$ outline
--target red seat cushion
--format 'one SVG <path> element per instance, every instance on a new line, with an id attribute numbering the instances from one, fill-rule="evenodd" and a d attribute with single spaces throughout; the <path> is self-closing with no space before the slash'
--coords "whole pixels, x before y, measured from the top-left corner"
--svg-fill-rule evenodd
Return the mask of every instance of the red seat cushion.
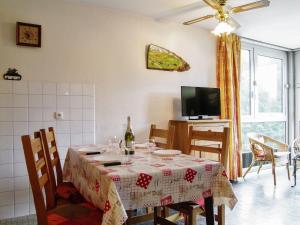
<path id="1" fill-rule="evenodd" d="M 63 199 L 68 201 L 72 203 L 81 203 L 85 202 L 85 200 L 71 182 L 64 182 L 59 185 L 58 186 L 56 190 L 56 198 L 59 199 Z"/>
<path id="2" fill-rule="evenodd" d="M 68 204 L 60 206 L 48 212 L 47 219 L 48 217 L 48 225 L 101 225 L 103 213 L 98 209 L 88 203 L 82 203 L 80 204 Z"/>

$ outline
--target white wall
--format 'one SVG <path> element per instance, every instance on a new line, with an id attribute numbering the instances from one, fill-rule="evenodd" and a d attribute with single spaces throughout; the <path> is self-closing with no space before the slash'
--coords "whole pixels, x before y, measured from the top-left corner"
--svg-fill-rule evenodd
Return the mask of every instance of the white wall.
<path id="1" fill-rule="evenodd" d="M 100 143 L 106 142 L 109 136 L 117 135 L 122 138 L 127 115 L 131 115 L 134 129 L 138 140 L 142 140 L 147 137 L 150 123 L 155 123 L 165 127 L 169 119 L 180 118 L 180 85 L 215 86 L 215 38 L 207 31 L 175 24 L 158 22 L 146 17 L 100 8 L 96 6 L 52 0 L 0 0 L 0 75 L 4 74 L 9 67 L 14 67 L 18 69 L 24 80 L 74 84 L 89 83 L 95 85 L 96 127 L 96 141 Z M 190 71 L 181 73 L 147 70 L 145 64 L 145 46 L 151 43 L 156 44 L 174 51 L 186 60 L 191 66 Z M 15 43 L 15 25 L 16 21 L 40 24 L 42 25 L 42 48 L 19 47 Z M 10 208 L 0 207 L 0 218 L 21 215 L 26 213 L 27 202 L 21 210 L 16 204 L 24 198 L 28 199 L 28 192 L 21 196 L 13 186 L 17 176 L 11 174 L 12 183 L 3 183 L 0 188 L 12 187 L 15 192 L 10 199 L 14 204 L 15 212 L 11 212 Z M 8 195 L 0 195 L 0 201 L 5 203 Z M 24 184 L 29 181 L 24 179 Z M 9 163 L 14 163 L 14 159 Z"/>
<path id="2" fill-rule="evenodd" d="M 63 82 L 95 83 L 96 91 L 96 140 L 103 143 L 110 135 L 122 135 L 127 114 L 132 116 L 133 124 L 138 139 L 143 139 L 148 131 L 149 125 L 152 122 L 165 126 L 168 120 L 180 116 L 180 85 L 215 86 L 215 38 L 207 31 L 175 24 L 156 22 L 152 19 L 97 7 L 93 5 L 84 5 L 53 0 L 1 0 L 0 5 L 0 70 L 2 75 L 10 67 L 16 67 L 26 80 L 43 80 L 59 82 Z M 145 69 L 145 47 L 150 42 L 167 48 L 179 54 L 191 65 L 191 70 L 183 73 L 158 71 Z M 42 49 L 15 46 L 15 25 L 16 21 L 42 24 Z"/>

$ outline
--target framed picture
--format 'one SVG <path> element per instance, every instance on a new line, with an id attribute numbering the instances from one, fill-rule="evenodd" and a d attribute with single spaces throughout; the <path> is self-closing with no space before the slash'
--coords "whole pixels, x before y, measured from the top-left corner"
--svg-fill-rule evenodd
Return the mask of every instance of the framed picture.
<path id="1" fill-rule="evenodd" d="M 16 43 L 17 45 L 35 47 L 41 47 L 41 25 L 18 22 L 17 21 L 16 28 Z"/>

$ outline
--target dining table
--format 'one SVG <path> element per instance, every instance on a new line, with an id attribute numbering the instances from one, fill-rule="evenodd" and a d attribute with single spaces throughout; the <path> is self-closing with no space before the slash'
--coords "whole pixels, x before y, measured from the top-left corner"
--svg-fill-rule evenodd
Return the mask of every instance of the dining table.
<path id="1" fill-rule="evenodd" d="M 189 201 L 200 202 L 208 198 L 213 198 L 213 202 L 214 206 L 227 205 L 231 210 L 235 207 L 237 200 L 224 168 L 221 163 L 185 154 L 163 155 L 155 154 L 155 151 L 147 149 L 136 149 L 135 155 L 125 155 L 123 151 L 112 149 L 108 146 L 91 144 L 91 145 L 72 146 L 68 150 L 64 165 L 63 174 L 66 181 L 72 182 L 86 200 L 90 202 L 103 211 L 102 225 L 121 225 L 125 223 L 128 217 L 126 211 L 136 209 L 151 207 L 165 206 L 171 204 Z M 117 165 L 105 164 L 118 161 Z"/>

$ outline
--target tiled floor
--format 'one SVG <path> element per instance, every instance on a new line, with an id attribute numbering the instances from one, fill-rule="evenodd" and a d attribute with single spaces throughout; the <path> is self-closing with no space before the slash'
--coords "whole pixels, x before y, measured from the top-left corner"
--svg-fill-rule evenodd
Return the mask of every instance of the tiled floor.
<path id="1" fill-rule="evenodd" d="M 239 201 L 236 207 L 231 211 L 227 208 L 226 215 L 226 225 L 300 225 L 300 184 L 295 188 L 291 188 L 287 178 L 286 170 L 280 167 L 277 171 L 277 187 L 274 187 L 272 177 L 270 170 L 261 172 L 261 173 L 258 177 L 255 173 L 251 173 L 247 176 L 245 181 L 241 180 L 238 184 L 234 184 L 234 189 Z M 31 216 L 0 221 L 0 225 L 36 225 L 35 215 Z M 203 219 L 199 218 L 198 225 L 206 224 Z M 143 223 L 148 225 L 153 224 L 152 222 L 148 223 Z"/>

